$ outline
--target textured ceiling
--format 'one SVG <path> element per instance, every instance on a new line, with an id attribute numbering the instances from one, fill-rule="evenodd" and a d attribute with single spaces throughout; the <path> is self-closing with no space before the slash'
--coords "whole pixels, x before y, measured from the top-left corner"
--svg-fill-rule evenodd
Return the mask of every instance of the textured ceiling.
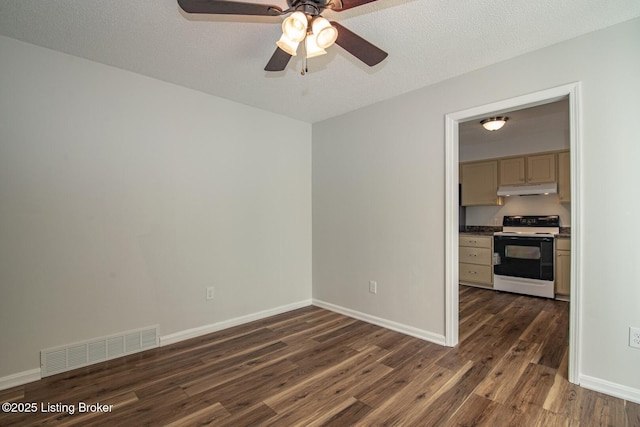
<path id="1" fill-rule="evenodd" d="M 459 130 L 459 143 L 461 147 L 476 145 L 491 144 L 498 142 L 509 141 L 510 145 L 519 144 L 530 144 L 530 139 L 523 139 L 522 135 L 532 135 L 550 133 L 557 134 L 566 132 L 568 145 L 569 123 L 569 106 L 568 97 L 561 100 L 532 107 L 501 112 L 491 116 L 507 116 L 508 120 L 504 127 L 498 131 L 493 132 L 485 130 L 481 125 L 479 119 L 460 123 Z"/>
<path id="2" fill-rule="evenodd" d="M 249 17 L 189 15 L 182 12 L 175 0 L 0 0 L 0 34 L 6 36 L 120 68 L 312 123 L 494 63 L 574 37 L 640 16 L 640 0 L 463 0 L 453 1 L 431 0 L 382 0 L 342 12 L 325 11 L 324 16 L 340 23 L 389 53 L 387 59 L 373 68 L 367 67 L 338 46 L 330 47 L 326 55 L 309 60 L 307 75 L 300 75 L 302 63 L 299 56 L 292 59 L 284 72 L 271 73 L 263 71 L 281 33 L 281 17 Z M 285 0 L 244 0 L 287 8 Z"/>

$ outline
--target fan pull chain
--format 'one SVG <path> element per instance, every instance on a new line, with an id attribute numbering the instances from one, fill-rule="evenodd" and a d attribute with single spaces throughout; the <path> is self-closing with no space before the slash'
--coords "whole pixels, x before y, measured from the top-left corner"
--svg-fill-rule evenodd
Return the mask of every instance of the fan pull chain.
<path id="1" fill-rule="evenodd" d="M 307 63 L 308 65 L 307 50 L 306 41 L 303 41 L 303 46 L 304 54 L 302 68 L 300 72 L 300 73 L 303 77 L 308 71 L 308 70 Z M 308 33 L 307 36 L 309 35 Z"/>

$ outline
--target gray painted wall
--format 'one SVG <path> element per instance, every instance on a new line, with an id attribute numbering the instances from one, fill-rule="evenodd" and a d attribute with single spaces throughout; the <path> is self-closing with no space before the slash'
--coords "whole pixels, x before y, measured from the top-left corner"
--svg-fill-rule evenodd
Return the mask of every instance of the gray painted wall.
<path id="1" fill-rule="evenodd" d="M 0 37 L 0 293 L 0 378 L 40 367 L 39 350 L 156 324 L 160 324 L 160 335 L 171 334 L 311 299 L 311 125 L 103 65 Z M 207 286 L 215 286 L 215 300 L 205 301 Z"/>
<path id="2" fill-rule="evenodd" d="M 640 210 L 640 200 L 635 196 L 640 178 L 639 109 L 640 79 L 640 20 L 636 19 L 451 79 L 324 122 L 313 125 L 313 296 L 319 300 L 437 334 L 444 334 L 444 270 L 445 152 L 444 115 L 578 81 L 582 82 L 582 180 L 579 184 L 582 195 L 582 307 L 583 311 L 581 377 L 640 398 L 640 375 L 631 374 L 640 364 L 640 351 L 628 347 L 628 326 L 640 326 L 640 255 L 635 217 Z M 378 280 L 378 295 L 368 294 L 368 280 Z"/>

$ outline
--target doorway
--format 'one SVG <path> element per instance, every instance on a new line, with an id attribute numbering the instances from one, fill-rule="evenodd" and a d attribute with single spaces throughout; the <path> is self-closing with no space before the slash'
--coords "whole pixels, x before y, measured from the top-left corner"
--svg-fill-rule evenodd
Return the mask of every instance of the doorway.
<path id="1" fill-rule="evenodd" d="M 558 87 L 469 109 L 445 115 L 445 152 L 446 156 L 445 175 L 445 192 L 446 196 L 445 213 L 446 232 L 445 245 L 445 301 L 445 344 L 454 347 L 458 342 L 459 317 L 458 312 L 459 299 L 458 294 L 458 263 L 459 259 L 458 248 L 458 210 L 459 138 L 458 125 L 462 122 L 479 119 L 507 111 L 527 108 L 554 102 L 568 97 L 569 107 L 569 128 L 570 176 L 572 200 L 571 219 L 572 236 L 571 241 L 571 299 L 569 305 L 570 316 L 569 321 L 569 359 L 568 380 L 577 385 L 579 369 L 579 329 L 581 322 L 579 302 L 580 298 L 580 271 L 581 204 L 579 188 L 580 182 L 580 147 L 579 104 L 580 86 L 578 82 Z"/>

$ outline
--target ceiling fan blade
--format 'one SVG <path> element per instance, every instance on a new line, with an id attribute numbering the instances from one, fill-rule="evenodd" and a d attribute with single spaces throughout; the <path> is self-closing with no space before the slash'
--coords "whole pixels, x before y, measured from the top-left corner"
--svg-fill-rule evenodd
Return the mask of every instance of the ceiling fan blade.
<path id="1" fill-rule="evenodd" d="M 269 61 L 265 67 L 265 71 L 283 71 L 286 67 L 291 57 L 291 55 L 287 53 L 278 47 L 277 47 L 275 51 Z"/>
<path id="2" fill-rule="evenodd" d="M 183 10 L 188 13 L 211 14 L 253 15 L 264 16 L 278 16 L 282 14 L 282 10 L 279 6 L 252 3 L 217 0 L 178 0 L 178 3 Z"/>
<path id="3" fill-rule="evenodd" d="M 338 31 L 338 36 L 335 43 L 337 44 L 363 62 L 371 67 L 376 65 L 386 58 L 389 54 L 369 42 L 346 28 L 338 23 L 332 21 L 331 23 Z"/>
<path id="4" fill-rule="evenodd" d="M 329 6 L 326 8 L 336 11 L 342 11 L 363 5 L 377 0 L 328 0 Z"/>

